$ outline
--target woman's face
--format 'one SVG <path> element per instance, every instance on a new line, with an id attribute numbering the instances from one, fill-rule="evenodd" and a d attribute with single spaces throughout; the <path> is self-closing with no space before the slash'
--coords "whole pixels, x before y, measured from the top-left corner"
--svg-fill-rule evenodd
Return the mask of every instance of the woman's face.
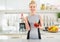
<path id="1" fill-rule="evenodd" d="M 36 10 L 36 4 L 30 4 L 29 7 L 31 12 L 34 13 Z"/>

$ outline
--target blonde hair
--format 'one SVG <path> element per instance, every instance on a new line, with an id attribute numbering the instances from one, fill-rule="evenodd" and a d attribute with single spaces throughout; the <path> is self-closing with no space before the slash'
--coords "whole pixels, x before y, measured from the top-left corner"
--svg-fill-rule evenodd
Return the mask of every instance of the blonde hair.
<path id="1" fill-rule="evenodd" d="M 31 4 L 35 4 L 37 3 L 33 0 L 29 3 L 29 5 Z"/>

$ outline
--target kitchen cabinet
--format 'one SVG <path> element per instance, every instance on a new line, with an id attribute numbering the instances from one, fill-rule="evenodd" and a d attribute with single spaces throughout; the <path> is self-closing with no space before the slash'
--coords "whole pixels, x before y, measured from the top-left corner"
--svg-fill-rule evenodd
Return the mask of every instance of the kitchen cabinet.
<path id="1" fill-rule="evenodd" d="M 16 10 L 20 9 L 23 10 L 27 10 L 28 12 L 29 7 L 28 7 L 31 0 L 6 0 L 6 6 L 7 10 L 14 10 L 12 9 Z M 60 0 L 35 0 L 37 4 L 37 9 L 40 10 L 40 5 L 43 4 L 50 5 L 54 5 L 59 8 L 57 9 L 60 9 L 60 8 L 59 4 L 60 6 Z"/>
<path id="2" fill-rule="evenodd" d="M 6 2 L 6 6 L 7 10 L 15 10 L 22 9 L 20 10 L 26 9 L 24 10 L 28 9 L 28 4 L 30 0 L 7 0 Z"/>
<path id="3" fill-rule="evenodd" d="M 6 1 L 7 0 L 0 0 L 0 10 L 5 10 L 5 7 L 6 3 L 5 5 Z"/>
<path id="4" fill-rule="evenodd" d="M 23 10 L 27 10 L 28 12 L 29 7 L 28 7 L 31 0 L 4 0 L 0 1 L 0 10 L 19 10 L 20 8 L 21 12 Z M 37 9 L 40 10 L 40 8 L 41 4 L 50 5 L 55 5 L 59 10 L 60 8 L 60 0 L 35 0 L 37 4 Z"/>

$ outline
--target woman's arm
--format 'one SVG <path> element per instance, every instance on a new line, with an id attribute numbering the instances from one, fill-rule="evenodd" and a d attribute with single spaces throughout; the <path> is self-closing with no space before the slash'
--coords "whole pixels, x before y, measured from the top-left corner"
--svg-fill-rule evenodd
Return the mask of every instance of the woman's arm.
<path id="1" fill-rule="evenodd" d="M 43 24 L 43 21 L 41 16 L 39 16 L 40 20 L 39 18 L 40 22 L 39 27 L 41 29 L 44 29 L 42 28 Z"/>
<path id="2" fill-rule="evenodd" d="M 30 27 L 28 23 L 28 18 L 26 17 L 24 18 L 25 22 L 26 30 L 30 30 Z"/>

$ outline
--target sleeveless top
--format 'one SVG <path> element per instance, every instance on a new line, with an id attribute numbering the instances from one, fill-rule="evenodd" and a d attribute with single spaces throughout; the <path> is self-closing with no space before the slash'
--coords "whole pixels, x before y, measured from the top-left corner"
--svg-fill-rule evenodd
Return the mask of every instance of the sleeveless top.
<path id="1" fill-rule="evenodd" d="M 32 16 L 28 16 L 28 20 L 30 25 L 30 30 L 31 28 L 30 33 L 30 39 L 38 39 L 38 28 L 34 27 L 34 24 L 35 22 L 38 23 L 40 18 L 39 19 L 39 15 L 34 15 Z"/>

